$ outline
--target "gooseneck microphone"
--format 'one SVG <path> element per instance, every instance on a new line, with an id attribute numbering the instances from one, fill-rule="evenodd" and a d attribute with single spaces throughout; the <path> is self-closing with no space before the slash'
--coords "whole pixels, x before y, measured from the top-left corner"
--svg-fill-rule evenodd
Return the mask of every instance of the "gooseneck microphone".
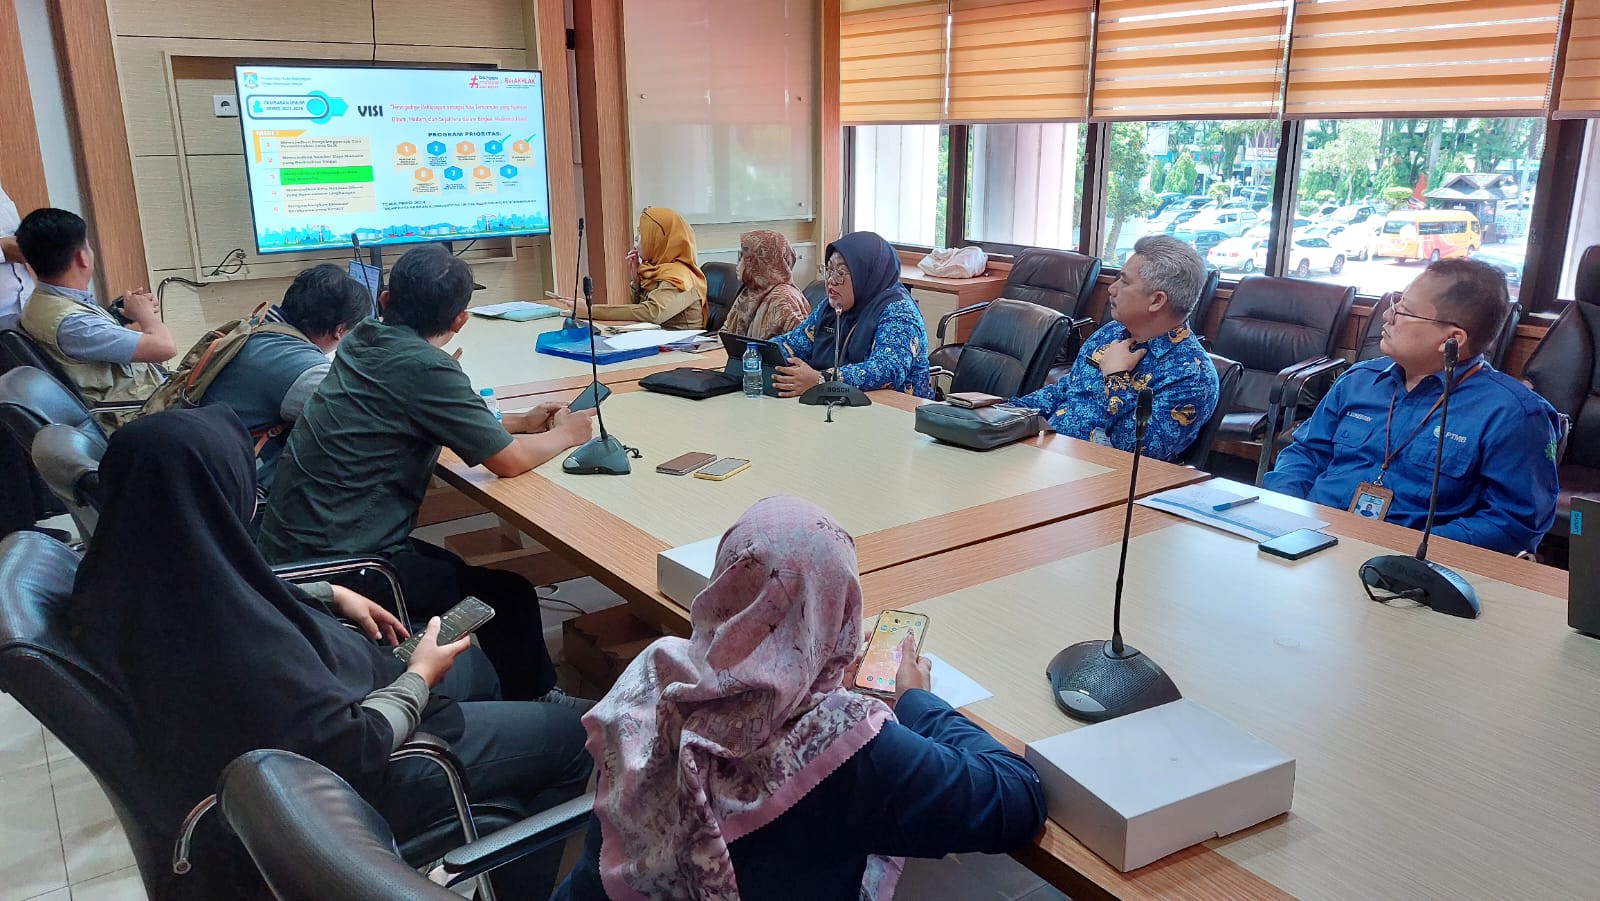
<path id="1" fill-rule="evenodd" d="M 1455 337 L 1445 341 L 1443 354 L 1444 378 L 1437 449 L 1428 509 L 1421 540 L 1414 556 L 1386 555 L 1371 558 L 1361 565 L 1358 574 L 1371 593 L 1372 589 L 1386 591 L 1395 597 L 1404 597 L 1443 613 L 1466 618 L 1476 618 L 1481 615 L 1481 604 L 1472 585 L 1458 573 L 1441 564 L 1425 559 L 1436 513 L 1443 456 L 1447 432 L 1449 402 L 1453 392 L 1459 349 Z"/>
<path id="2" fill-rule="evenodd" d="M 577 242 L 574 267 L 573 302 L 573 312 L 563 321 L 563 329 L 575 329 L 583 327 L 576 319 L 576 302 L 584 243 L 585 227 L 585 221 L 581 216 L 578 220 Z M 588 311 L 589 319 L 589 328 L 593 331 L 592 308 Z"/>
<path id="3" fill-rule="evenodd" d="M 871 405 L 872 401 L 859 389 L 840 380 L 841 356 L 844 339 L 842 327 L 842 312 L 834 305 L 836 317 L 834 333 L 835 359 L 827 380 L 805 391 L 800 398 L 800 403 L 806 405 L 825 405 L 827 409 L 826 422 L 833 422 L 832 413 L 835 406 L 857 407 Z"/>
<path id="4" fill-rule="evenodd" d="M 562 462 L 563 471 L 570 474 L 595 474 L 622 475 L 631 473 L 630 456 L 639 457 L 639 451 L 626 446 L 618 439 L 608 433 L 603 418 L 603 400 L 599 398 L 598 387 L 595 387 L 597 400 L 595 408 L 600 434 L 577 448 Z M 596 339 L 592 316 L 593 281 L 587 275 L 583 280 L 583 290 L 586 307 L 590 310 L 589 333 L 593 379 L 593 386 L 599 386 Z"/>
<path id="5" fill-rule="evenodd" d="M 1136 438 L 1118 570 L 1115 584 L 1112 638 L 1108 641 L 1092 640 L 1072 645 L 1057 653 L 1045 671 L 1057 706 L 1071 717 L 1086 722 L 1099 722 L 1180 699 L 1182 694 L 1161 667 L 1143 653 L 1123 642 L 1120 625 L 1125 568 L 1128 554 L 1138 469 L 1153 404 L 1153 392 L 1147 388 L 1139 390 L 1135 414 Z"/>

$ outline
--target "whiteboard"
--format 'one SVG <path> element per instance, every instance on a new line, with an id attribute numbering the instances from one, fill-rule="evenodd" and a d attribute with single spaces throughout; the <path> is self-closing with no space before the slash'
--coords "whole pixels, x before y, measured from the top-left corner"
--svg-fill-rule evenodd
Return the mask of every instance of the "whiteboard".
<path id="1" fill-rule="evenodd" d="M 814 92 L 817 73 L 817 0 L 625 0 L 623 12 L 633 205 L 669 206 L 695 224 L 812 218 L 815 116 Z"/>

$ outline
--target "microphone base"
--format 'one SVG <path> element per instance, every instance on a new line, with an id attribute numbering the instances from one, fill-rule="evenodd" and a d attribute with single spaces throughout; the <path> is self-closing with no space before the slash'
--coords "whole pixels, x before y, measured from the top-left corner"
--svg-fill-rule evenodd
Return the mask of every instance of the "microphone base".
<path id="1" fill-rule="evenodd" d="M 1181 699 L 1181 691 L 1159 665 L 1130 645 L 1124 644 L 1121 654 L 1116 653 L 1110 640 L 1093 640 L 1072 645 L 1059 652 L 1048 665 L 1046 673 L 1056 705 L 1070 717 L 1085 722 L 1100 722 Z"/>
<path id="2" fill-rule="evenodd" d="M 631 473 L 631 466 L 627 449 L 616 436 L 607 435 L 594 438 L 577 448 L 563 461 L 562 468 L 565 473 L 578 475 L 585 474 L 623 475 Z"/>
<path id="3" fill-rule="evenodd" d="M 828 381 L 809 389 L 800 396 L 799 402 L 804 405 L 829 405 L 859 407 L 871 405 L 872 401 L 859 389 L 841 381 Z"/>
<path id="4" fill-rule="evenodd" d="M 1461 575 L 1435 562 L 1423 560 L 1414 556 L 1387 555 L 1370 558 L 1359 569 L 1360 576 L 1366 585 L 1400 595 L 1409 592 L 1420 592 L 1414 599 L 1438 612 L 1465 618 L 1478 618 L 1481 613 L 1481 605 L 1474 589 Z"/>

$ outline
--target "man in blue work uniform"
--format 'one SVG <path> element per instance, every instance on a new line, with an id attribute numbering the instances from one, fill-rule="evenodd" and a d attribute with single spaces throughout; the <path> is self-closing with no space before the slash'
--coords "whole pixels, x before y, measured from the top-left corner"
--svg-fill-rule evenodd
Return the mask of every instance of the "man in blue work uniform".
<path id="1" fill-rule="evenodd" d="M 1084 343 L 1067 377 L 1010 403 L 1029 408 L 1046 417 L 1050 428 L 1059 433 L 1128 451 L 1134 450 L 1136 430 L 1134 413 L 1139 390 L 1149 387 L 1153 393 L 1153 411 L 1145 441 L 1145 454 L 1156 459 L 1173 460 L 1189 447 L 1212 414 L 1218 401 L 1219 385 L 1216 370 L 1187 322 L 1205 279 L 1206 266 L 1192 246 L 1168 235 L 1141 237 L 1110 290 L 1107 311 L 1114 320 L 1098 330 Z"/>
<path id="2" fill-rule="evenodd" d="M 1466 258 L 1434 262 L 1399 295 L 1389 295 L 1373 314 L 1385 317 L 1380 348 L 1387 356 L 1356 364 L 1335 383 L 1310 420 L 1304 422 L 1263 483 L 1266 488 L 1420 530 L 1426 519 L 1438 446 L 1444 344 L 1454 336 L 1460 349 L 1444 445 L 1434 534 L 1511 554 L 1534 550 L 1554 521 L 1558 487 L 1556 457 L 1559 423 L 1555 409 L 1519 381 L 1493 369 L 1482 355 L 1499 333 L 1510 311 L 1505 277 L 1492 266 Z"/>

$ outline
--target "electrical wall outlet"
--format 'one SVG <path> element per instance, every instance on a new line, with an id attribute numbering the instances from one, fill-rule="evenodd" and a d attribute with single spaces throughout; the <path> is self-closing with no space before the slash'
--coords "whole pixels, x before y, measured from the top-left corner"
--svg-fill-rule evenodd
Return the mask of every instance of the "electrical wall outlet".
<path id="1" fill-rule="evenodd" d="M 218 94 L 213 96 L 214 106 L 214 116 L 219 117 L 239 117 L 238 99 L 233 94 Z"/>

